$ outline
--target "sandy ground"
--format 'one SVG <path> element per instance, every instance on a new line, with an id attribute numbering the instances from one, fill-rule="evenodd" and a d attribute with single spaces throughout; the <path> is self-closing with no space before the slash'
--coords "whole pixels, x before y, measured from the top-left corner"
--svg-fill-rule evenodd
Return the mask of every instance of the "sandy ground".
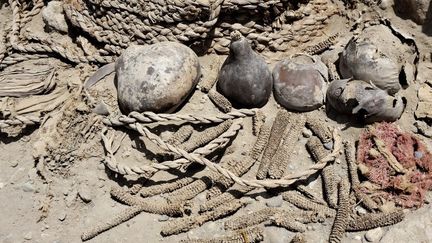
<path id="1" fill-rule="evenodd" d="M 126 207 L 110 198 L 111 185 L 124 184 L 126 180 L 117 178 L 101 164 L 102 155 L 101 150 L 92 157 L 74 160 L 68 169 L 67 174 L 54 176 L 48 187 L 37 174 L 34 159 L 32 155 L 33 145 L 38 139 L 38 130 L 30 127 L 17 137 L 7 137 L 1 133 L 0 146 L 0 242 L 8 243 L 17 242 L 81 242 L 80 236 L 84 231 L 121 211 Z M 179 235 L 164 238 L 160 234 L 161 226 L 168 219 L 164 216 L 142 213 L 132 219 L 98 236 L 88 242 L 173 242 L 190 237 L 211 237 L 221 234 L 222 221 L 208 222 L 201 227 Z M 430 202 L 432 196 L 430 192 L 423 208 L 407 212 L 406 218 L 397 225 L 380 229 L 369 234 L 382 235 L 380 242 L 432 242 L 432 212 Z M 386 13 L 394 25 L 414 36 L 422 54 L 422 61 L 421 77 L 428 78 L 432 72 L 428 67 L 430 63 L 430 52 L 432 45 L 432 38 L 422 32 L 422 28 L 411 21 L 398 18 L 390 8 Z M 418 80 L 401 93 L 408 99 L 408 105 L 402 117 L 397 123 L 404 130 L 416 132 L 413 114 L 417 106 L 417 89 L 424 80 Z M 186 114 L 214 114 L 218 111 L 205 95 L 197 89 L 180 112 Z M 255 210 L 271 203 L 281 203 L 283 207 L 291 207 L 287 202 L 280 202 L 281 198 L 256 190 L 246 196 L 251 202 L 235 215 Z M 313 224 L 308 227 L 306 238 L 308 242 L 326 242 L 332 223 L 330 219 L 323 224 Z M 247 119 L 244 127 L 230 148 L 239 154 L 249 149 L 253 138 L 251 134 L 251 120 Z M 298 159 L 290 165 L 290 169 L 297 170 L 313 163 L 305 148 L 306 138 L 300 138 L 295 152 Z M 282 228 L 270 226 L 265 229 L 265 242 L 288 242 L 294 234 Z M 224 58 L 213 55 L 200 57 L 204 70 L 204 77 L 215 76 L 218 69 Z M 139 163 L 143 155 L 131 146 L 132 142 L 128 137 L 121 149 L 123 163 Z M 348 233 L 342 242 L 365 242 L 365 232 Z M 272 97 L 270 101 L 262 110 L 270 118 L 275 116 L 277 105 Z M 361 128 L 349 127 L 342 132 L 344 137 L 357 138 Z M 107 89 L 112 91 L 112 76 L 107 76 L 95 89 Z M 155 182 L 177 177 L 166 172 L 160 172 L 151 179 Z M 266 58 L 271 66 L 284 55 L 265 53 Z M 0 11 L 0 23 L 4 23 L 10 16 L 8 8 L 4 6 Z M 346 36 L 340 39 L 334 48 L 336 50 L 341 49 L 350 37 Z M 321 186 L 321 180 L 316 180 L 309 184 L 311 190 L 318 191 Z M 345 124 L 328 119 L 330 125 L 345 129 Z M 419 135 L 428 145 L 432 147 L 431 139 Z M 96 136 L 92 146 L 101 146 Z M 47 208 L 46 218 L 40 220 L 42 213 Z M 199 203 L 204 197 L 201 195 L 194 199 Z M 0 36 L 5 28 L 1 28 Z M 324 114 L 324 108 L 319 113 Z"/>

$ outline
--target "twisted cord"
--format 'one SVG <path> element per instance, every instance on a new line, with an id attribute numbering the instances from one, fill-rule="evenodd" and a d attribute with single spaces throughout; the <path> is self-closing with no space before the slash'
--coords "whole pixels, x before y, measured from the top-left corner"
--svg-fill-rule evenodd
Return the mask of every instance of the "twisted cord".
<path id="1" fill-rule="evenodd" d="M 12 27 L 10 32 L 9 33 L 9 41 L 11 44 L 15 44 L 17 43 L 19 39 L 20 25 L 21 15 L 18 0 L 9 0 L 9 3 L 12 10 Z"/>
<path id="2" fill-rule="evenodd" d="M 107 152 L 107 155 L 104 161 L 105 165 L 111 170 L 120 174 L 127 175 L 132 175 L 148 173 L 154 173 L 160 170 L 166 170 L 179 168 L 191 163 L 193 163 L 187 159 L 183 158 L 171 161 L 167 161 L 160 163 L 155 163 L 148 165 L 143 165 L 130 167 L 126 165 L 121 164 L 116 161 L 112 147 L 113 138 L 109 139 L 103 134 L 107 131 L 102 131 L 101 135 L 104 147 Z M 230 129 L 217 138 L 210 142 L 210 143 L 203 147 L 196 149 L 192 154 L 199 156 L 205 156 L 211 153 L 217 149 L 226 146 L 234 136 L 236 136 L 238 132 L 242 127 L 242 122 L 235 122 Z M 143 128 L 139 125 L 129 125 L 129 128 L 139 131 Z M 146 130 L 154 136 L 159 137 L 148 130 Z M 169 146 L 173 147 L 172 145 Z"/>
<path id="3" fill-rule="evenodd" d="M 219 165 L 213 163 L 207 159 L 197 154 L 187 152 L 164 142 L 164 141 L 144 127 L 138 123 L 133 125 L 129 125 L 129 127 L 136 129 L 139 133 L 154 142 L 162 148 L 170 151 L 183 157 L 188 161 L 195 162 L 206 166 L 211 170 L 219 173 L 225 177 L 232 180 L 236 183 L 242 186 L 247 186 L 257 188 L 267 188 L 286 187 L 296 182 L 296 181 L 306 179 L 311 175 L 323 169 L 331 161 L 335 160 L 337 156 L 339 156 L 342 150 L 342 144 L 340 136 L 336 128 L 333 132 L 334 146 L 334 150 L 328 155 L 315 164 L 303 171 L 286 176 L 281 179 L 267 180 L 248 180 L 240 178 L 230 171 L 225 169 Z"/>
<path id="4" fill-rule="evenodd" d="M 34 36 L 30 38 L 36 40 L 42 43 L 12 44 L 12 48 L 18 51 L 25 53 L 55 53 L 68 60 L 74 63 L 86 63 L 91 62 L 106 63 L 110 63 L 114 61 L 113 57 L 109 56 L 100 56 L 96 55 L 90 56 L 85 56 L 78 53 L 77 49 L 75 50 L 65 47 L 49 39 L 43 39 Z"/>
<path id="5" fill-rule="evenodd" d="M 19 24 L 20 28 L 23 28 L 25 24 L 29 22 L 32 18 L 33 17 L 37 15 L 41 11 L 44 6 L 44 1 L 42 0 L 36 0 L 36 2 L 33 2 L 33 8 L 22 17 Z"/>
<path id="6" fill-rule="evenodd" d="M 127 47 L 130 42 L 130 39 L 115 32 L 109 31 L 105 31 L 93 21 L 92 20 L 69 5 L 65 5 L 64 10 L 67 17 L 71 22 L 74 25 L 79 27 L 86 32 L 96 39 L 97 41 L 109 44 L 112 44 L 124 47 Z"/>
<path id="7" fill-rule="evenodd" d="M 123 126 L 132 125 L 136 123 L 143 123 L 166 122 L 186 122 L 196 124 L 203 124 L 220 123 L 226 120 L 246 117 L 255 115 L 255 110 L 241 109 L 224 114 L 220 114 L 213 116 L 205 116 L 189 115 L 167 114 L 158 114 L 151 112 L 145 112 L 141 113 L 135 112 L 131 112 L 128 116 L 122 115 L 118 117 L 106 118 L 103 121 L 104 124 L 108 126 Z"/>

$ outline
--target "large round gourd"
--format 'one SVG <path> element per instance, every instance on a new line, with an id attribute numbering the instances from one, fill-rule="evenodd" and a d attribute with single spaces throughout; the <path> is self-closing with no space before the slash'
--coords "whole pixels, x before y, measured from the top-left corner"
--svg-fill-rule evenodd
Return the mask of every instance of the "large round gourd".
<path id="1" fill-rule="evenodd" d="M 339 65 L 340 72 L 343 78 L 352 78 L 371 82 L 379 88 L 385 90 L 390 94 L 394 94 L 399 91 L 404 80 L 399 79 L 403 77 L 402 72 L 406 63 L 413 63 L 416 56 L 414 47 L 402 41 L 401 37 L 396 36 L 388 26 L 382 24 L 368 27 L 358 36 L 350 40 L 341 55 Z"/>
<path id="2" fill-rule="evenodd" d="M 310 56 L 300 54 L 281 61 L 276 64 L 273 70 L 274 88 L 274 95 L 276 100 L 280 105 L 289 110 L 300 111 L 310 111 L 321 107 L 324 103 L 326 91 L 326 82 L 328 78 L 328 70 L 324 63 L 316 56 Z"/>
<path id="3" fill-rule="evenodd" d="M 135 45 L 128 48 L 124 51 L 117 61 L 115 67 L 119 106 L 124 113 L 128 113 L 132 111 L 142 112 L 146 111 L 159 112 L 172 112 L 184 102 L 194 89 L 198 82 L 201 75 L 199 61 L 197 55 L 188 47 L 182 44 L 174 42 L 163 42 L 145 46 L 139 46 Z"/>
<path id="4" fill-rule="evenodd" d="M 262 57 L 253 51 L 247 39 L 243 37 L 239 33 L 233 32 L 230 47 L 230 53 L 221 68 L 218 78 L 217 87 L 218 91 L 232 102 L 235 107 L 242 108 L 256 108 L 264 106 L 267 102 L 271 94 L 273 81 L 272 78 L 271 73 L 263 57 Z"/>

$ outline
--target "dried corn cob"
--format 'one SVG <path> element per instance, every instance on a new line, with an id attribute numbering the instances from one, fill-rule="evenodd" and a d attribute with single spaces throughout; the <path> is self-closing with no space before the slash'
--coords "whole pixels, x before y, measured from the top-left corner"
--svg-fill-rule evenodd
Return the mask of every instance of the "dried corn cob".
<path id="1" fill-rule="evenodd" d="M 153 200 L 144 200 L 136 196 L 131 195 L 125 190 L 117 186 L 111 188 L 111 195 L 115 198 L 121 202 L 131 206 L 139 206 L 143 211 L 151 213 L 168 215 L 171 216 L 176 216 L 183 215 L 185 208 L 185 204 L 178 203 L 172 204 L 167 204 L 169 203 Z"/>
<path id="2" fill-rule="evenodd" d="M 260 157 L 267 145 L 268 144 L 271 130 L 271 123 L 267 122 L 265 122 L 261 127 L 258 135 L 254 145 L 251 151 L 249 156 L 255 161 L 259 160 Z"/>
<path id="3" fill-rule="evenodd" d="M 310 46 L 304 49 L 303 53 L 307 53 L 310 55 L 316 55 L 320 54 L 331 47 L 332 46 L 337 42 L 337 38 L 339 37 L 339 33 L 333 34 L 335 35 L 330 36 L 325 40 L 316 44 L 317 45 Z"/>
<path id="4" fill-rule="evenodd" d="M 339 192 L 338 194 L 339 198 L 338 203 L 338 207 L 336 215 L 331 232 L 329 238 L 329 243 L 337 242 L 341 242 L 342 239 L 348 225 L 349 219 L 351 212 L 350 204 L 349 199 L 350 188 L 348 180 L 342 180 L 339 184 Z"/>
<path id="5" fill-rule="evenodd" d="M 142 188 L 147 180 L 151 178 L 154 174 L 153 172 L 149 172 L 145 174 L 144 174 L 140 177 L 139 178 L 133 186 L 129 189 L 129 193 L 133 195 L 137 194 Z"/>
<path id="6" fill-rule="evenodd" d="M 213 89 L 208 92 L 208 96 L 210 100 L 214 103 L 219 110 L 225 113 L 227 113 L 231 111 L 232 109 L 232 105 L 230 101 L 225 97 L 214 89 Z"/>
<path id="7" fill-rule="evenodd" d="M 336 208 L 337 204 L 337 194 L 336 175 L 334 169 L 334 165 L 329 163 L 322 171 L 322 176 L 323 184 L 324 188 L 325 198 L 328 204 L 332 208 Z M 315 161 L 319 161 L 328 155 L 329 153 L 323 146 L 321 142 L 317 137 L 313 136 L 309 140 L 306 145 L 311 154 Z"/>
<path id="8" fill-rule="evenodd" d="M 103 232 L 104 232 L 134 217 L 143 211 L 142 207 L 140 206 L 133 206 L 126 209 L 119 213 L 114 217 L 109 220 L 108 222 L 102 223 L 101 223 L 82 234 L 81 238 L 84 242 L 95 237 Z"/>
<path id="9" fill-rule="evenodd" d="M 209 239 L 186 240 L 179 241 L 182 243 L 250 243 L 259 242 L 263 240 L 263 236 L 264 230 L 262 227 L 253 227 L 255 228 L 244 229 L 238 230 L 226 236 Z"/>
<path id="10" fill-rule="evenodd" d="M 194 133 L 190 138 L 190 139 L 178 146 L 178 148 L 184 150 L 188 152 L 190 152 L 206 144 L 215 139 L 229 129 L 233 123 L 233 121 L 231 120 L 227 120 L 222 123 L 214 127 L 209 128 L 201 132 Z"/>
<path id="11" fill-rule="evenodd" d="M 290 124 L 289 123 L 284 132 L 283 141 L 275 153 L 275 154 L 271 160 L 268 171 L 270 178 L 276 179 L 280 179 L 284 175 L 286 170 L 292 154 L 299 138 L 301 134 L 302 129 L 304 126 L 306 119 L 302 114 L 292 114 L 289 120 Z"/>
<path id="12" fill-rule="evenodd" d="M 203 214 L 196 216 L 189 216 L 175 220 L 169 222 L 165 224 L 162 230 L 161 234 L 165 236 L 170 235 L 176 234 L 188 231 L 193 228 L 201 225 L 209 221 L 214 221 L 220 218 L 235 212 L 243 206 L 243 203 L 239 200 L 231 202 L 218 207 L 212 211 L 209 211 Z"/>
<path id="13" fill-rule="evenodd" d="M 332 133 L 329 128 L 325 126 L 325 122 L 324 120 L 317 117 L 316 114 L 312 113 L 312 114 L 308 116 L 306 123 L 307 127 L 312 130 L 313 133 L 324 143 L 331 142 L 332 140 Z"/>
<path id="14" fill-rule="evenodd" d="M 197 196 L 197 195 L 205 190 L 210 187 L 213 183 L 214 178 L 215 178 L 220 175 L 219 174 L 215 172 L 209 172 L 208 175 L 202 177 L 185 186 L 163 196 L 167 199 L 167 201 L 172 203 L 179 202 L 183 202 L 187 200 L 191 199 Z"/>
<path id="15" fill-rule="evenodd" d="M 255 188 L 249 187 L 245 187 L 241 186 L 237 189 L 231 189 L 225 192 L 218 196 L 211 199 L 204 203 L 200 206 L 200 212 L 208 211 L 225 203 L 233 201 L 233 200 L 241 198 L 243 195 L 249 192 Z"/>
<path id="16" fill-rule="evenodd" d="M 291 217 L 288 215 L 283 215 L 275 214 L 271 219 L 271 223 L 284 228 L 290 231 L 299 232 L 305 232 L 306 230 L 306 226 L 303 224 L 297 221 L 292 217 Z"/>
<path id="17" fill-rule="evenodd" d="M 179 179 L 178 179 L 172 182 L 156 185 L 144 188 L 140 193 L 142 197 L 148 197 L 174 191 L 175 190 L 186 186 L 193 182 L 195 179 L 191 177 L 187 177 Z"/>
<path id="18" fill-rule="evenodd" d="M 301 209 L 316 211 L 319 215 L 327 217 L 333 217 L 335 214 L 335 210 L 331 209 L 324 205 L 319 204 L 312 201 L 295 191 L 287 191 L 281 194 L 284 200 L 289 202 Z"/>
<path id="19" fill-rule="evenodd" d="M 265 122 L 266 118 L 265 114 L 260 110 L 258 110 L 252 118 L 252 129 L 253 135 L 258 136 L 259 133 L 262 126 Z"/>
<path id="20" fill-rule="evenodd" d="M 367 214 L 353 218 L 349 223 L 346 229 L 348 231 L 360 231 L 369 230 L 374 228 L 387 226 L 395 224 L 400 222 L 404 219 L 405 215 L 403 210 L 395 210 L 395 211 L 384 213 L 375 213 Z"/>
<path id="21" fill-rule="evenodd" d="M 234 160 L 228 161 L 228 164 L 231 172 L 232 172 L 238 176 L 245 174 L 255 163 L 259 158 L 263 151 L 268 141 L 270 134 L 270 128 L 271 124 L 266 122 L 262 127 L 248 157 L 242 160 L 238 161 Z M 211 188 L 207 195 L 208 199 L 219 195 L 224 191 L 230 186 L 233 185 L 233 181 L 225 177 L 218 180 L 214 187 Z"/>
<path id="22" fill-rule="evenodd" d="M 257 174 L 257 179 L 263 179 L 267 177 L 268 169 L 269 169 L 271 160 L 279 145 L 283 135 L 283 133 L 287 125 L 290 121 L 290 114 L 285 110 L 280 110 L 277 114 L 272 126 L 270 134 L 268 141 L 267 146 L 264 151 L 259 168 Z"/>
<path id="23" fill-rule="evenodd" d="M 166 142 L 174 146 L 177 146 L 184 142 L 191 137 L 192 133 L 193 133 L 194 129 L 191 125 L 183 125 L 185 126 L 181 126 Z"/>
<path id="24" fill-rule="evenodd" d="M 209 92 L 212 88 L 213 87 L 217 80 L 217 78 L 213 78 L 205 77 L 207 78 L 202 78 L 199 84 L 201 91 L 205 93 Z"/>
<path id="25" fill-rule="evenodd" d="M 226 221 L 224 225 L 225 229 L 234 230 L 248 227 L 257 225 L 270 219 L 277 211 L 275 208 L 265 208 L 255 212 L 239 216 Z"/>
<path id="26" fill-rule="evenodd" d="M 364 207 L 370 211 L 374 211 L 379 210 L 379 206 L 378 203 L 373 200 L 370 196 L 363 192 L 362 192 L 360 188 L 353 188 L 354 194 L 356 198 Z"/>
<path id="27" fill-rule="evenodd" d="M 230 168 L 230 171 L 234 173 L 235 175 L 240 176 L 247 172 L 253 164 L 254 161 L 249 158 L 250 157 L 242 157 L 245 159 L 238 160 L 234 159 L 230 159 L 226 160 L 227 166 L 227 168 Z M 215 183 L 213 187 L 209 190 L 207 194 L 207 198 L 213 198 L 219 195 L 228 188 L 234 183 L 233 181 L 225 177 L 221 176 L 219 176 L 216 180 L 215 178 Z"/>
<path id="28" fill-rule="evenodd" d="M 325 200 L 324 202 L 324 199 L 320 198 L 319 195 L 313 194 L 315 193 L 310 192 L 306 186 L 300 184 L 300 185 L 297 186 L 296 189 L 298 191 L 314 202 L 318 203 L 319 204 L 325 205 L 327 204 Z"/>
<path id="29" fill-rule="evenodd" d="M 359 177 L 358 179 L 357 164 L 355 154 L 356 154 L 355 147 L 353 143 L 348 141 L 346 141 L 344 145 L 345 149 L 345 154 L 346 160 L 348 167 L 351 184 L 353 188 L 357 188 L 360 184 Z"/>
<path id="30" fill-rule="evenodd" d="M 360 190 L 360 182 L 358 177 L 356 157 L 355 156 L 356 153 L 354 144 L 352 142 L 346 141 L 344 145 L 345 149 L 345 155 L 349 173 L 350 179 L 354 193 L 355 196 L 360 203 L 367 209 L 371 211 L 375 211 L 379 208 L 378 204 L 370 197 L 366 194 Z"/>

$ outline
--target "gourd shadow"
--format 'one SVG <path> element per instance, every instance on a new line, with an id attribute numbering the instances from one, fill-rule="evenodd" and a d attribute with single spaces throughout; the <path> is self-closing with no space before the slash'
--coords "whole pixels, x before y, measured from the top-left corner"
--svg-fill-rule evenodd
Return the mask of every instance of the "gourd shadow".
<path id="1" fill-rule="evenodd" d="M 339 124 L 343 124 L 346 126 L 341 129 L 345 130 L 349 128 L 349 127 L 362 128 L 367 124 L 363 118 L 359 115 L 352 115 L 342 114 L 334 109 L 329 105 L 325 106 L 327 117 L 330 119 L 338 123 Z"/>

